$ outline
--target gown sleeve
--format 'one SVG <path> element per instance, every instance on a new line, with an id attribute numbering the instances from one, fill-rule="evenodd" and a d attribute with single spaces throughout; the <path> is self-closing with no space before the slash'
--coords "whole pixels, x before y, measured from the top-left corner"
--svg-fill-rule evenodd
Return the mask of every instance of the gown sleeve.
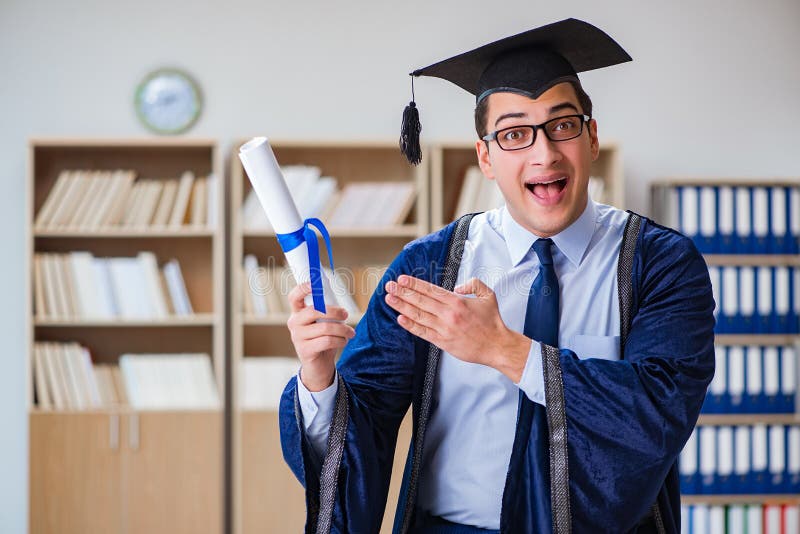
<path id="1" fill-rule="evenodd" d="M 552 461 L 554 432 L 565 431 L 569 502 L 573 531 L 629 532 L 648 513 L 697 420 L 707 387 L 714 373 L 714 304 L 707 265 L 690 240 L 674 232 L 663 229 L 646 238 L 639 236 L 639 250 L 633 268 L 634 307 L 630 330 L 625 343 L 623 360 L 611 361 L 545 346 L 542 352 Z"/>
<path id="2" fill-rule="evenodd" d="M 349 413 L 333 514 L 333 532 L 379 532 L 385 507 L 399 426 L 410 405 L 412 398 L 416 340 L 397 323 L 397 313 L 385 303 L 385 283 L 405 273 L 430 281 L 432 271 L 424 247 L 409 245 L 388 268 L 371 299 L 364 317 L 358 324 L 355 337 L 347 344 L 336 366 L 340 377 L 338 396 L 342 394 L 342 385 L 346 389 Z M 306 490 L 307 519 L 310 524 L 319 505 L 319 466 L 312 452 L 298 404 L 296 376 L 289 382 L 282 395 L 280 407 L 280 426 L 282 447 L 285 460 Z M 315 526 L 307 523 L 305 531 L 313 533 Z"/>

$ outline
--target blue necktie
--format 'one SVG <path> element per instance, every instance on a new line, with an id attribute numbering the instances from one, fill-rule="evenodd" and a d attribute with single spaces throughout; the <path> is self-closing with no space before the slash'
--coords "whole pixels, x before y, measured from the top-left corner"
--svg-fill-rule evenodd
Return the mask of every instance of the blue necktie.
<path id="1" fill-rule="evenodd" d="M 553 263 L 551 251 L 552 239 L 538 239 L 531 245 L 541 264 L 539 272 L 532 284 L 529 293 L 523 334 L 535 340 L 558 348 L 559 306 L 559 286 Z"/>

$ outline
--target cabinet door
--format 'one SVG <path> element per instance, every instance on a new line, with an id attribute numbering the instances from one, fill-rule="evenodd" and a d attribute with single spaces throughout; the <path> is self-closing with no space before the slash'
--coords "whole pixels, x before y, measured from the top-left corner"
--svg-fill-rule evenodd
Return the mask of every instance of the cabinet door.
<path id="1" fill-rule="evenodd" d="M 302 532 L 305 524 L 305 505 L 303 488 L 283 460 L 279 436 L 278 414 L 274 412 L 242 412 L 241 417 L 242 447 L 241 462 L 242 490 L 241 494 L 242 518 L 242 534 L 248 534 Z"/>
<path id="2" fill-rule="evenodd" d="M 120 477 L 121 454 L 119 444 L 119 415 L 79 413 L 42 413 L 30 413 L 29 423 L 30 451 L 30 534 L 81 534 L 122 532 Z"/>
<path id="3" fill-rule="evenodd" d="M 223 455 L 222 412 L 143 412 L 127 415 L 128 440 L 124 445 L 123 473 L 127 534 L 218 534 L 222 532 L 223 482 Z"/>

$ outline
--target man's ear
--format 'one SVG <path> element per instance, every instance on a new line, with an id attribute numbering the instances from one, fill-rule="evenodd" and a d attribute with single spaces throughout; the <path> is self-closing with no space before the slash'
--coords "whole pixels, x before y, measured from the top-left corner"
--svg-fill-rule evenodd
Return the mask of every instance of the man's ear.
<path id="1" fill-rule="evenodd" d="M 597 122 L 595 119 L 591 119 L 588 123 L 592 161 L 596 161 L 599 156 L 600 147 L 599 146 L 599 141 L 597 131 Z"/>
<path id="2" fill-rule="evenodd" d="M 494 179 L 494 175 L 492 167 L 487 143 L 479 139 L 476 143 L 476 149 L 479 167 L 485 176 L 489 179 Z"/>

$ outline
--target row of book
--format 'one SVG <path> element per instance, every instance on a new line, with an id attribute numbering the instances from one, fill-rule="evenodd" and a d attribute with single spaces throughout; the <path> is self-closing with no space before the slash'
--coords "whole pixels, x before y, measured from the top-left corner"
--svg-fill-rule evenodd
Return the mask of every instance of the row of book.
<path id="1" fill-rule="evenodd" d="M 797 503 L 789 504 L 772 503 L 768 504 L 751 504 L 711 505 L 701 504 L 681 505 L 681 534 L 800 534 L 800 507 Z"/>
<path id="2" fill-rule="evenodd" d="M 770 425 L 759 424 L 750 426 L 745 425 L 725 426 L 702 425 L 695 428 L 680 455 L 679 464 L 681 493 L 686 494 L 777 494 L 800 493 L 800 426 L 790 425 Z"/>
<path id="3" fill-rule="evenodd" d="M 798 358 L 794 346 L 730 346 L 716 345 L 715 350 L 716 369 L 702 408 L 703 413 L 713 414 L 736 413 L 792 413 L 796 411 L 798 375 Z"/>
<path id="4" fill-rule="evenodd" d="M 297 373 L 301 363 L 296 357 L 278 356 L 246 356 L 240 363 L 239 387 L 241 408 L 246 409 L 253 409 L 277 410 L 282 392 L 290 379 Z"/>
<path id="5" fill-rule="evenodd" d="M 663 186 L 655 188 L 653 202 L 657 219 L 693 239 L 702 253 L 773 254 L 795 254 L 800 252 L 800 186 L 706 186 L 684 185 L 680 186 Z"/>
<path id="6" fill-rule="evenodd" d="M 709 273 L 716 303 L 715 315 L 717 319 L 715 329 L 716 333 L 750 333 L 795 334 L 800 332 L 800 268 L 792 266 L 710 266 Z"/>
<path id="7" fill-rule="evenodd" d="M 113 228 L 148 229 L 182 228 L 187 225 L 203 228 L 211 228 L 217 225 L 218 189 L 217 178 L 213 175 L 196 177 L 192 171 L 185 171 L 180 178 L 154 179 L 137 178 L 136 172 L 131 170 L 64 170 L 59 175 L 36 216 L 35 230 L 66 230 L 89 231 Z"/>
<path id="8" fill-rule="evenodd" d="M 486 178 L 478 166 L 469 166 L 465 171 L 454 213 L 453 220 L 465 214 L 488 211 L 502 206 L 505 202 L 501 192 L 495 181 Z M 589 195 L 595 202 L 606 203 L 604 179 L 598 177 L 589 177 Z"/>
<path id="9" fill-rule="evenodd" d="M 105 364 L 93 364 L 89 349 L 75 342 L 36 342 L 34 346 L 33 363 L 34 393 L 37 407 L 44 410 L 77 410 L 107 409 L 122 406 L 129 406 L 135 409 L 162 409 L 219 408 L 219 399 L 208 354 L 125 354 L 119 357 L 119 365 Z"/>
<path id="10" fill-rule="evenodd" d="M 243 261 L 242 270 L 243 313 L 259 317 L 290 314 L 288 295 L 296 284 L 295 280 L 289 268 L 284 266 L 260 265 L 256 255 L 246 254 Z M 334 304 L 347 310 L 351 318 L 358 315 L 365 309 L 374 290 L 386 270 L 386 266 L 361 266 L 353 269 L 339 268 L 334 272 L 326 268 L 322 270 L 331 282 L 335 300 Z"/>
<path id="11" fill-rule="evenodd" d="M 34 257 L 34 302 L 36 318 L 43 319 L 74 320 L 105 320 L 109 319 L 140 320 L 192 315 L 193 310 L 178 260 L 172 259 L 159 268 L 155 254 L 151 252 L 141 252 L 135 257 L 98 258 L 88 252 L 76 251 L 68 253 L 37 253 Z"/>
<path id="12" fill-rule="evenodd" d="M 348 183 L 339 191 L 337 179 L 321 175 L 319 167 L 300 165 L 288 165 L 281 168 L 291 195 L 302 218 L 321 218 L 329 228 L 376 228 L 393 226 L 403 224 L 411 210 L 416 196 L 415 184 L 408 182 L 356 182 Z M 273 230 L 271 225 L 253 190 L 249 190 L 241 209 L 242 224 L 245 230 Z"/>

